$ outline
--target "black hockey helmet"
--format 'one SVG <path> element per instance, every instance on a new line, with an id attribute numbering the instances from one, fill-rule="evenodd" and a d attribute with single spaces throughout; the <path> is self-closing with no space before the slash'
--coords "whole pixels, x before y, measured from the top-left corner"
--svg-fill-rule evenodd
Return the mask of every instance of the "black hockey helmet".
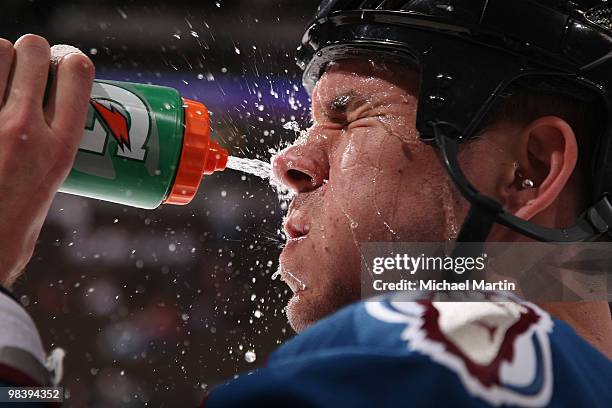
<path id="1" fill-rule="evenodd" d="M 357 57 L 378 58 L 419 67 L 420 79 L 416 126 L 422 140 L 439 148 L 447 170 L 458 188 L 472 205 L 458 238 L 458 242 L 481 242 L 485 240 L 494 222 L 498 222 L 537 240 L 564 242 L 590 240 L 604 233 L 612 234 L 612 6 L 606 0 L 326 0 L 321 3 L 298 48 L 297 63 L 304 70 L 303 83 L 309 94 L 330 61 Z M 458 145 L 476 134 L 487 116 L 519 82 L 534 88 L 596 102 L 602 111 L 593 156 L 589 158 L 591 186 L 588 211 L 582 214 L 573 227 L 560 230 L 541 227 L 505 212 L 498 201 L 480 194 L 461 171 L 457 158 Z"/>

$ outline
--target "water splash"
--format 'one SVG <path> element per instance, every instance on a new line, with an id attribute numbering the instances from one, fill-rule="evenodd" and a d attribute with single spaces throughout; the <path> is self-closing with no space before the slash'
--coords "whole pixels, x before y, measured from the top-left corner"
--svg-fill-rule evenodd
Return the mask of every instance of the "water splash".
<path id="1" fill-rule="evenodd" d="M 306 129 L 302 129 L 297 121 L 293 120 L 283 124 L 283 128 L 287 130 L 291 130 L 297 134 L 297 140 L 293 143 L 299 143 L 299 142 L 304 140 L 307 134 L 307 130 Z"/>
<path id="2" fill-rule="evenodd" d="M 261 160 L 256 159 L 238 158 L 240 157 L 228 156 L 227 168 L 251 174 L 261 178 L 265 179 L 270 177 L 271 169 L 271 165 L 269 162 L 265 162 Z"/>

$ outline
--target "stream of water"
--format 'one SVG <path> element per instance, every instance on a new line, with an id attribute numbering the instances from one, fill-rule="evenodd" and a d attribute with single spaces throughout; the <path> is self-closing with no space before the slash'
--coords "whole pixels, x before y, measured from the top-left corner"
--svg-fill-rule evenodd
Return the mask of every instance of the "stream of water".
<path id="1" fill-rule="evenodd" d="M 265 179 L 270 177 L 271 169 L 271 164 L 257 159 L 251 159 L 228 156 L 227 168 L 251 174 L 261 178 Z"/>

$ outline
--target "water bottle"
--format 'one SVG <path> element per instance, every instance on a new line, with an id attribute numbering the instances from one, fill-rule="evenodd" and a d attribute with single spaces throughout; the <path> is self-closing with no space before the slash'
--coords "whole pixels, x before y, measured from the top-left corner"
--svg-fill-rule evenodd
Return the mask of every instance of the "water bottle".
<path id="1" fill-rule="evenodd" d="M 163 204 L 187 204 L 194 198 L 203 176 L 225 169 L 229 153 L 210 138 L 210 122 L 208 110 L 202 103 L 182 98 L 174 88 L 113 81 L 96 80 L 93 85 L 84 133 L 72 169 L 59 191 L 146 209 L 153 209 Z"/>

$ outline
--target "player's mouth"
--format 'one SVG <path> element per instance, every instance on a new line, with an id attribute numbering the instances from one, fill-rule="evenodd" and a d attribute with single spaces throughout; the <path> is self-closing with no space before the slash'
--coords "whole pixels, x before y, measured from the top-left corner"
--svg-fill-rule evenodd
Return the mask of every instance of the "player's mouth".
<path id="1" fill-rule="evenodd" d="M 310 230 L 310 223 L 306 219 L 305 215 L 302 211 L 294 210 L 288 216 L 283 224 L 283 228 L 287 239 L 283 252 L 288 251 L 295 247 L 305 240 Z"/>
<path id="2" fill-rule="evenodd" d="M 291 254 L 307 239 L 308 233 L 310 230 L 310 224 L 305 219 L 302 212 L 297 211 L 293 211 L 286 219 L 283 226 L 287 240 L 284 248 L 281 254 L 281 259 Z M 285 267 L 281 267 L 280 271 L 282 280 L 285 281 L 292 291 L 296 294 L 306 290 L 306 285 L 302 277 Z"/>
<path id="3" fill-rule="evenodd" d="M 307 287 L 303 279 L 301 279 L 297 275 L 286 269 L 282 267 L 281 272 L 281 278 L 289 287 L 295 295 L 299 294 L 307 290 Z"/>
<path id="4" fill-rule="evenodd" d="M 283 224 L 283 228 L 285 233 L 288 240 L 292 240 L 306 237 L 310 230 L 310 225 L 305 214 L 303 210 L 292 210 L 285 220 Z"/>

